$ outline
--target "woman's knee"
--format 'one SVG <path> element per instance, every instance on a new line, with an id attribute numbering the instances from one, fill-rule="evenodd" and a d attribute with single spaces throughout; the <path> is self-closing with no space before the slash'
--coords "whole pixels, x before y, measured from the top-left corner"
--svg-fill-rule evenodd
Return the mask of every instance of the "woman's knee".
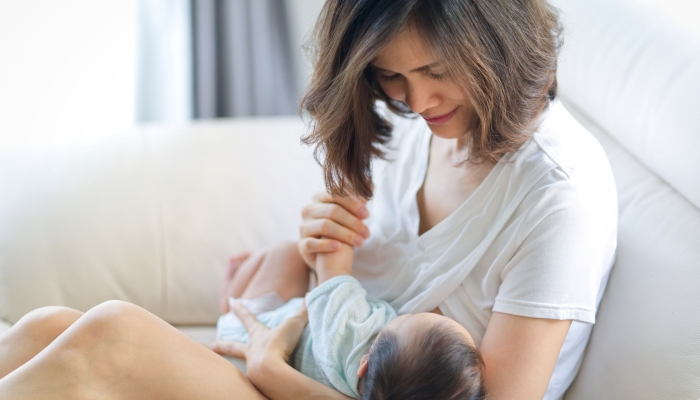
<path id="1" fill-rule="evenodd" d="M 117 300 L 110 300 L 89 309 L 74 327 L 57 346 L 57 351 L 70 355 L 74 367 L 84 367 L 89 363 L 95 365 L 96 360 L 100 361 L 98 369 L 113 371 L 118 371 L 128 364 L 128 360 L 133 359 L 136 349 L 128 344 L 137 343 L 151 330 L 154 317 L 142 308 L 130 303 Z M 99 370 L 92 372 L 99 374 Z M 152 317 L 150 322 L 148 316 Z"/>
<path id="2" fill-rule="evenodd" d="M 128 302 L 117 300 L 111 300 L 100 304 L 87 311 L 76 328 L 73 336 L 83 345 L 95 344 L 100 345 L 102 341 L 106 340 L 124 342 L 139 342 L 152 333 L 170 325 L 158 317 L 137 305 Z"/>
<path id="3" fill-rule="evenodd" d="M 17 322 L 17 327 L 27 334 L 34 336 L 41 336 L 53 340 L 67 329 L 84 314 L 81 312 L 67 307 L 57 306 L 48 306 L 36 309 L 28 313 Z"/>
<path id="4" fill-rule="evenodd" d="M 81 325 L 81 330 L 90 330 L 96 337 L 100 337 L 107 333 L 112 334 L 122 334 L 131 330 L 134 325 L 138 325 L 138 320 L 145 311 L 140 307 L 128 302 L 117 300 L 111 300 L 102 303 L 87 311 Z"/>
<path id="5" fill-rule="evenodd" d="M 113 381 L 114 374 L 121 376 L 133 366 L 133 362 L 143 350 L 138 338 L 153 326 L 148 324 L 144 316 L 149 314 L 138 306 L 122 301 L 107 301 L 92 308 L 82 315 L 65 334 L 53 342 L 48 351 L 44 352 L 41 360 L 53 375 L 70 377 L 75 386 L 66 383 L 66 389 L 78 393 L 70 398 L 93 398 L 82 394 L 84 389 L 93 396 L 95 391 L 108 391 L 106 385 Z M 50 310 L 45 310 L 48 315 L 56 315 Z M 37 317 L 42 313 L 36 312 Z"/>

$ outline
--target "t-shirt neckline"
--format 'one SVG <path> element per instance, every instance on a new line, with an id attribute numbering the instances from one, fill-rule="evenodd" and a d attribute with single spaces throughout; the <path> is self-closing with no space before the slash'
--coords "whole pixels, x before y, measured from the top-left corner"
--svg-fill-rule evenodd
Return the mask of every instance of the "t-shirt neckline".
<path id="1" fill-rule="evenodd" d="M 418 191 L 424 184 L 427 173 L 432 135 L 430 130 L 427 126 L 420 132 L 423 136 L 418 142 L 416 158 L 420 161 L 416 163 L 419 173 L 411 174 L 415 177 L 411 187 L 411 194 L 408 211 L 411 226 L 410 235 L 420 248 L 424 250 L 430 246 L 433 242 L 454 229 L 460 228 L 463 224 L 456 221 L 466 219 L 456 217 L 461 216 L 470 218 L 478 212 L 475 208 L 469 211 L 469 205 L 479 198 L 485 196 L 489 196 L 492 188 L 500 175 L 504 164 L 504 159 L 510 158 L 506 156 L 499 160 L 471 195 L 464 200 L 457 208 L 444 219 L 422 234 L 418 234 L 420 223 L 420 218 L 417 200 Z"/>

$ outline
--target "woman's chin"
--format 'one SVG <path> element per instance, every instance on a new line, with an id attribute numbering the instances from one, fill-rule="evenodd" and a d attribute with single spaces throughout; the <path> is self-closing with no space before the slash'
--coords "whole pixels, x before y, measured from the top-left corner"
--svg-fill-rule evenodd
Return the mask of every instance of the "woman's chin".
<path id="1" fill-rule="evenodd" d="M 438 125 L 428 124 L 431 131 L 434 136 L 444 139 L 458 139 L 464 136 L 466 130 L 461 126 L 455 126 L 452 124 L 448 124 Z"/>

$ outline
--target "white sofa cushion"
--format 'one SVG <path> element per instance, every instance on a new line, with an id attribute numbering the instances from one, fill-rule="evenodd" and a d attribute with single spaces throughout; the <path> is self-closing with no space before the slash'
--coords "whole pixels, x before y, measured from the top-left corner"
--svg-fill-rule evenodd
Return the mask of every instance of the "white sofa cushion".
<path id="1" fill-rule="evenodd" d="M 254 249 L 283 240 L 297 240 L 301 208 L 322 185 L 320 171 L 309 150 L 300 146 L 299 139 L 305 128 L 299 118 L 268 118 L 197 124 L 180 128 L 147 126 L 132 132 L 77 146 L 16 154 L 0 154 L 0 267 L 0 317 L 13 322 L 32 309 L 46 305 L 63 305 L 83 310 L 110 299 L 120 299 L 139 304 L 169 322 L 177 324 L 214 324 L 218 316 L 218 292 L 222 271 L 230 254 L 245 249 Z"/>
<path id="2" fill-rule="evenodd" d="M 617 261 L 612 271 L 580 372 L 566 396 L 567 400 L 590 399 L 700 399 L 700 209 L 700 182 L 697 177 L 700 167 L 700 67 L 700 29 L 687 29 L 687 25 L 678 22 L 678 14 L 668 13 L 659 0 L 552 0 L 563 11 L 566 30 L 565 44 L 559 67 L 560 92 L 570 110 L 599 140 L 608 154 L 616 181 L 619 200 L 619 217 Z M 674 2 L 675 9 L 698 10 L 694 2 Z"/>
<path id="3" fill-rule="evenodd" d="M 616 262 L 597 315 L 597 321 L 584 357 L 583 365 L 574 383 L 566 395 L 566 400 L 613 399 L 700 399 L 700 210 L 642 165 L 576 109 L 568 105 L 569 110 L 600 141 L 608 156 L 615 177 L 619 201 L 618 247 Z"/>
<path id="4" fill-rule="evenodd" d="M 681 2 L 626 0 L 553 0 L 554 4 L 563 10 L 566 33 L 564 49 L 560 58 L 558 79 L 562 90 L 573 104 L 588 116 L 593 116 L 597 124 L 628 151 L 692 202 L 696 207 L 700 207 L 700 186 L 697 175 L 700 168 L 700 29 L 692 29 L 678 17 L 684 11 L 695 16 L 696 24 L 700 24 L 700 7 L 696 1 Z M 667 11 L 672 5 L 674 13 Z"/>

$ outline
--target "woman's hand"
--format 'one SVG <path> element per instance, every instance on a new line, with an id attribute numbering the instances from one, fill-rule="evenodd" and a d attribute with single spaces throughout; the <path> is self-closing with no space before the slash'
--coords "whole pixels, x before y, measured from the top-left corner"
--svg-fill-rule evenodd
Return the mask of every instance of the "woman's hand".
<path id="1" fill-rule="evenodd" d="M 265 368 L 269 367 L 276 362 L 282 362 L 287 363 L 299 340 L 308 321 L 308 314 L 304 303 L 297 314 L 287 319 L 278 327 L 271 329 L 259 322 L 252 313 L 239 303 L 235 302 L 232 307 L 233 312 L 237 315 L 248 332 L 249 340 L 247 344 L 231 341 L 215 341 L 210 348 L 218 354 L 245 359 L 246 363 L 247 375 L 256 386 L 265 382 L 256 382 L 256 379 L 265 375 Z"/>
<path id="2" fill-rule="evenodd" d="M 361 246 L 370 235 L 368 228 L 362 221 L 370 215 L 365 205 L 367 200 L 357 197 L 346 197 L 332 196 L 325 192 L 318 192 L 312 197 L 312 202 L 302 209 L 302 222 L 300 228 L 300 240 L 298 244 L 299 250 L 306 263 L 311 269 L 315 269 L 316 257 L 317 253 L 333 252 L 339 249 L 342 242 L 354 247 Z"/>
<path id="3" fill-rule="evenodd" d="M 302 374 L 291 367 L 288 363 L 289 359 L 299 340 L 308 321 L 307 311 L 305 305 L 301 307 L 298 313 L 274 329 L 269 329 L 258 321 L 254 315 L 237 302 L 231 307 L 248 331 L 249 335 L 249 344 L 235 342 L 219 341 L 212 344 L 212 349 L 219 354 L 246 359 L 247 376 L 253 385 L 270 400 L 295 399 L 309 399 L 346 400 L 350 398 L 335 390 Z"/>

